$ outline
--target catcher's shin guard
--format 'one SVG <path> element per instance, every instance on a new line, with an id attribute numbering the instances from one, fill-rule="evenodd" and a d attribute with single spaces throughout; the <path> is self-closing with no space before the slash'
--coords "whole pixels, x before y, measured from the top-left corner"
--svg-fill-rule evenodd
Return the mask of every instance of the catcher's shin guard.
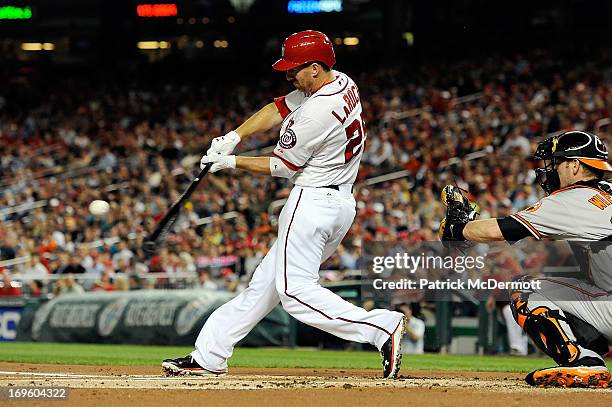
<path id="1" fill-rule="evenodd" d="M 545 306 L 539 306 L 532 310 L 527 307 L 528 294 L 521 292 L 513 292 L 512 297 L 511 306 L 515 319 L 525 332 L 533 341 L 535 345 L 553 359 L 560 365 L 570 365 L 578 360 L 580 356 L 580 350 L 578 344 L 575 339 L 571 339 L 567 331 L 575 338 L 562 311 L 551 309 Z"/>

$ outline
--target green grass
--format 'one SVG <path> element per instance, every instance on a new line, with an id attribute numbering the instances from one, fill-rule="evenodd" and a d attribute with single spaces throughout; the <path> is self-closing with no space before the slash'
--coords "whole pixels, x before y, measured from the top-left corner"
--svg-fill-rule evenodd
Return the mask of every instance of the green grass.
<path id="1" fill-rule="evenodd" d="M 65 364 L 158 366 L 163 358 L 183 356 L 191 351 L 192 347 L 117 345 L 38 343 L 15 342 L 0 344 L 0 361 L 11 362 Z M 380 369 L 380 358 L 377 352 L 337 351 L 324 351 L 313 349 L 302 349 L 292 350 L 280 348 L 237 348 L 233 357 L 230 361 L 230 366 L 255 368 L 264 367 L 287 368 L 291 367 L 314 368 L 362 369 Z M 493 356 L 468 356 L 428 354 L 424 355 L 405 355 L 402 361 L 402 367 L 406 369 L 450 371 L 484 371 L 523 372 L 551 364 L 549 360 L 542 358 L 528 358 Z"/>

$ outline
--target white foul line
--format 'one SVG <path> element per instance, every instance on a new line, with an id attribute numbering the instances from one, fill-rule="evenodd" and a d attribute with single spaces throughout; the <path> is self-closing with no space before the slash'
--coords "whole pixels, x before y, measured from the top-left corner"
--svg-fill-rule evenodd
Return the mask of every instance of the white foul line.
<path id="1" fill-rule="evenodd" d="M 96 375 L 86 375 L 67 373 L 54 373 L 32 372 L 22 372 L 4 371 L 0 371 L 0 375 L 17 375 L 30 376 L 53 377 L 63 377 L 86 378 L 107 378 L 116 377 L 118 376 Z"/>
<path id="2" fill-rule="evenodd" d="M 69 373 L 56 373 L 34 372 L 4 371 L 0 371 L 0 375 L 11 375 L 37 377 L 46 377 L 63 378 L 68 379 L 73 378 L 77 379 L 82 378 L 122 380 L 128 379 L 133 380 L 188 380 L 202 380 L 201 377 L 187 376 L 168 377 L 159 375 L 89 375 Z"/>

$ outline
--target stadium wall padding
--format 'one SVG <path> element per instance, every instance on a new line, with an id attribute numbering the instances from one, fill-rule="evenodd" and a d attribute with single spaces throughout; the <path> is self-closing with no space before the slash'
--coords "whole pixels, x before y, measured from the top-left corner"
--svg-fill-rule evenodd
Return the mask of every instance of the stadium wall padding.
<path id="1" fill-rule="evenodd" d="M 62 295 L 51 300 L 31 301 L 26 305 L 17 328 L 17 341 L 104 343 L 115 343 L 157 345 L 193 345 L 202 326 L 211 313 L 234 296 L 234 294 L 200 289 L 198 290 L 150 290 L 123 292 L 110 292 Z M 243 346 L 279 346 L 288 344 L 290 316 L 278 305 L 270 314 L 266 317 L 239 343 Z"/>

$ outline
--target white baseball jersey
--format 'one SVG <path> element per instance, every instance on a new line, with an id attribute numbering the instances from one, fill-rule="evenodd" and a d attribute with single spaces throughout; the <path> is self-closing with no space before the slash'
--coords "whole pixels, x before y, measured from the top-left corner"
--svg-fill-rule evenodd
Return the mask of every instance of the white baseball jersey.
<path id="1" fill-rule="evenodd" d="M 366 136 L 365 124 L 362 115 L 359 91 L 353 80 L 341 72 L 332 71 L 336 77 L 334 81 L 324 85 L 308 97 L 302 92 L 297 90 L 275 100 L 276 105 L 284 120 L 281 127 L 279 140 L 273 154 L 280 159 L 287 167 L 296 172 L 291 180 L 295 185 L 307 187 L 319 187 L 333 185 L 351 184 L 355 181 L 363 152 Z"/>
<path id="2" fill-rule="evenodd" d="M 554 192 L 533 205 L 510 216 L 521 224 L 538 240 L 547 238 L 569 241 L 575 253 L 582 270 L 586 272 L 592 283 L 607 291 L 612 291 L 612 224 L 612 195 L 605 191 L 592 185 L 576 184 Z"/>

